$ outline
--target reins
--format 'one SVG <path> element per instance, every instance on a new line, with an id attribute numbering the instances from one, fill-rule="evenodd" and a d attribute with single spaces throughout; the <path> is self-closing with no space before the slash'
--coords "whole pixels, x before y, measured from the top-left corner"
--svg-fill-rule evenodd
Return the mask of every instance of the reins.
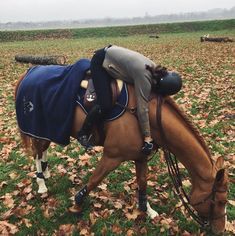
<path id="1" fill-rule="evenodd" d="M 163 146 L 162 144 L 164 155 L 164 157 L 166 161 L 169 174 L 175 188 L 176 192 L 176 193 L 180 199 L 183 205 L 190 215 L 195 221 L 203 227 L 205 227 L 209 225 L 209 221 L 211 220 L 215 220 L 224 216 L 224 215 L 218 216 L 220 217 L 214 218 L 212 217 L 213 213 L 214 205 L 213 200 L 214 202 L 215 196 L 216 191 L 214 187 L 214 185 L 211 194 L 203 200 L 195 204 L 190 204 L 188 195 L 187 194 L 183 187 L 182 181 L 181 177 L 177 160 L 175 156 L 169 151 L 168 151 L 165 133 L 162 126 L 162 121 L 161 123 L 162 116 L 161 112 L 162 112 L 163 97 L 159 95 L 157 101 L 156 118 L 160 133 L 163 140 Z M 211 200 L 210 210 L 208 219 L 206 220 L 202 217 L 197 214 L 191 206 L 194 206 L 199 205 L 204 203 L 209 200 Z"/>
<path id="2" fill-rule="evenodd" d="M 168 150 L 165 133 L 163 129 L 162 122 L 161 123 L 162 115 L 162 111 L 163 97 L 160 95 L 158 95 L 157 103 L 156 116 L 157 124 L 159 128 L 160 134 L 162 138 L 163 142 L 162 147 L 164 153 L 164 157 L 166 161 L 168 170 L 168 172 L 172 181 L 176 191 L 176 194 L 180 199 L 183 205 L 193 219 L 203 228 L 209 226 L 209 222 L 213 220 L 216 220 L 225 216 L 227 214 L 226 213 L 221 215 L 217 217 L 213 217 L 215 194 L 215 193 L 220 191 L 215 189 L 215 186 L 213 186 L 212 191 L 205 199 L 194 204 L 190 204 L 189 199 L 189 197 L 183 187 L 181 176 L 179 169 L 178 162 L 175 156 Z M 197 214 L 193 208 L 191 207 L 196 206 L 202 204 L 210 200 L 211 202 L 209 213 L 209 217 L 205 217 L 205 218 Z M 136 111 L 137 111 L 136 107 L 133 107 L 129 108 L 128 106 L 124 106 L 120 104 L 116 103 L 116 104 L 132 114 L 136 116 Z"/>

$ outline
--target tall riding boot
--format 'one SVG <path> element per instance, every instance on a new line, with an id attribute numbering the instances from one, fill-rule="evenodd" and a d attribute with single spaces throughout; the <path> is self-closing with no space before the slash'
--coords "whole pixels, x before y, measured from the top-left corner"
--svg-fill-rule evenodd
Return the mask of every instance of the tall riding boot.
<path id="1" fill-rule="evenodd" d="M 93 125 L 101 120 L 102 112 L 101 114 L 101 109 L 100 105 L 96 104 L 95 106 L 91 108 L 91 109 L 87 115 L 85 119 L 84 123 L 80 131 L 78 132 L 77 139 L 80 144 L 86 148 L 90 148 L 91 146 L 91 144 L 89 142 L 91 136 L 91 132 Z"/>

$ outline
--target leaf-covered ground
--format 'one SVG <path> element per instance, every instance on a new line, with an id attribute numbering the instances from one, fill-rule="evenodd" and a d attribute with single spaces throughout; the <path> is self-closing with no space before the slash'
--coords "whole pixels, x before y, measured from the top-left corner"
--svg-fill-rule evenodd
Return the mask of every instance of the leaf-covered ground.
<path id="1" fill-rule="evenodd" d="M 72 140 L 71 144 L 65 148 L 54 144 L 49 149 L 49 163 L 52 176 L 47 182 L 49 189 L 49 196 L 38 196 L 35 180 L 35 168 L 33 158 L 26 155 L 20 145 L 20 141 L 16 123 L 14 105 L 14 87 L 19 76 L 29 66 L 16 63 L 13 58 L 17 54 L 41 54 L 52 55 L 59 54 L 66 55 L 68 62 L 72 63 L 82 57 L 91 57 L 94 50 L 109 44 L 116 44 L 136 50 L 167 67 L 178 71 L 183 75 L 184 85 L 182 90 L 175 98 L 182 109 L 191 116 L 195 124 L 201 131 L 212 152 L 215 159 L 222 155 L 225 159 L 231 181 L 230 186 L 228 210 L 228 230 L 227 235 L 233 235 L 235 231 L 235 190 L 234 181 L 235 177 L 234 166 L 235 162 L 234 151 L 234 120 L 235 116 L 234 107 L 234 67 L 235 43 L 199 43 L 199 36 L 207 32 L 186 34 L 169 34 L 163 35 L 158 39 L 151 39 L 147 36 L 91 39 L 82 40 L 58 40 L 0 43 L 0 189 L 0 235 L 16 234 L 21 235 L 143 235 L 212 235 L 209 231 L 201 229 L 185 212 L 179 201 L 172 191 L 173 187 L 168 175 L 164 161 L 159 153 L 149 163 L 148 188 L 149 200 L 152 206 L 161 215 L 153 221 L 138 213 L 136 206 L 136 191 L 137 187 L 133 163 L 124 163 L 116 170 L 109 175 L 96 190 L 92 192 L 84 204 L 83 211 L 79 217 L 70 214 L 68 210 L 73 204 L 73 196 L 87 181 L 101 155 L 102 149 L 97 147 L 90 155 L 84 153 L 76 141 Z M 214 35 L 235 36 L 235 31 L 227 32 L 209 32 Z M 182 173 L 186 176 L 184 181 L 186 188 L 190 186 L 186 171 L 181 167 Z"/>

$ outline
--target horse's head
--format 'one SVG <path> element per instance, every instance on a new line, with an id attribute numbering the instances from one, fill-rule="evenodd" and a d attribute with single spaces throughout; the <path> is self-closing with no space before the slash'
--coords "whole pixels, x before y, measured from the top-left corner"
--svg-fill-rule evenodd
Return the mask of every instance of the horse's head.
<path id="1" fill-rule="evenodd" d="M 227 202 L 228 184 L 228 177 L 226 172 L 223 166 L 224 161 L 222 157 L 219 157 L 216 162 L 215 167 L 216 175 L 214 181 L 213 186 L 209 193 L 205 197 L 204 193 L 200 198 L 199 196 L 196 202 L 192 204 L 192 205 L 197 212 L 198 212 L 199 216 L 209 224 L 213 232 L 217 234 L 220 233 L 224 232 L 226 224 L 227 217 L 226 216 L 226 206 Z"/>

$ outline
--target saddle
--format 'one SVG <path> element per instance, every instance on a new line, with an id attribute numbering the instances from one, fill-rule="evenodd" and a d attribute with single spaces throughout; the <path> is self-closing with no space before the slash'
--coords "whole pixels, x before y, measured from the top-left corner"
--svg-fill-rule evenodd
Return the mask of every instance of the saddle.
<path id="1" fill-rule="evenodd" d="M 96 93 L 92 79 L 89 76 L 88 79 L 82 80 L 80 86 L 84 89 L 86 90 L 84 97 L 83 103 L 85 107 L 89 109 L 90 108 L 93 106 L 97 98 Z M 111 83 L 112 98 L 112 102 L 113 106 L 114 106 L 122 90 L 124 84 L 123 81 L 117 79 L 112 79 L 110 85 Z"/>

